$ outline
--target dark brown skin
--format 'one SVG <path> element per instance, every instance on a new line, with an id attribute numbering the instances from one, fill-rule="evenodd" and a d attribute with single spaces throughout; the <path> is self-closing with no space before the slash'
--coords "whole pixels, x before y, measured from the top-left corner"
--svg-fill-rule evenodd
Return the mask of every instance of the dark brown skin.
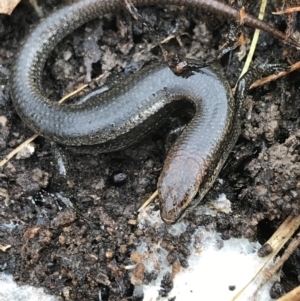
<path id="1" fill-rule="evenodd" d="M 225 79 L 215 71 L 206 68 L 194 73 L 188 78 L 177 76 L 164 64 L 154 64 L 143 69 L 113 89 L 100 95 L 92 96 L 82 105 L 60 105 L 51 101 L 44 96 L 41 81 L 41 75 L 47 58 L 56 45 L 69 33 L 90 20 L 118 10 L 123 4 L 123 0 L 84 0 L 56 11 L 36 27 L 25 41 L 13 67 L 11 79 L 11 93 L 15 109 L 28 127 L 37 133 L 58 143 L 70 146 L 87 148 L 96 146 L 99 152 L 108 152 L 122 149 L 139 141 L 161 124 L 165 115 L 177 110 L 181 110 L 187 105 L 194 108 L 194 116 L 170 151 L 158 182 L 162 219 L 170 225 L 183 216 L 187 209 L 197 205 L 214 182 L 238 137 L 240 129 L 239 115 L 244 92 L 249 84 L 243 85 L 236 99 L 232 96 L 230 87 Z M 131 3 L 136 6 L 155 4 L 170 4 L 202 9 L 238 20 L 239 12 L 235 9 L 218 1 L 190 0 L 136 0 Z M 246 14 L 243 20 L 244 24 L 262 29 L 284 40 L 285 35 L 266 23 Z M 199 197 L 193 198 L 199 190 Z M 291 39 L 287 41 L 293 43 Z"/>

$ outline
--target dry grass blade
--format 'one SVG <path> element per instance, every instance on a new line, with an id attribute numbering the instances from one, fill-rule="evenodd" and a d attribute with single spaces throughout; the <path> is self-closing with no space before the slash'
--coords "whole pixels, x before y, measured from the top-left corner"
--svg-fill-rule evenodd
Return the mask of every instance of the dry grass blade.
<path id="1" fill-rule="evenodd" d="M 269 255 L 271 259 L 272 258 L 276 255 L 285 244 L 291 237 L 299 227 L 300 225 L 300 216 L 289 216 L 266 243 L 267 243 L 273 248 L 273 252 Z"/>
<path id="2" fill-rule="evenodd" d="M 81 91 L 89 85 L 87 84 L 85 84 L 83 85 L 74 91 L 69 93 L 57 102 L 60 104 L 62 103 L 69 98 L 75 95 Z"/>
<path id="3" fill-rule="evenodd" d="M 259 269 L 255 274 L 251 280 L 246 284 L 244 288 L 242 288 L 232 300 L 233 301 L 242 300 L 243 294 L 248 286 L 255 281 L 259 276 L 261 280 L 262 279 L 261 283 L 264 282 L 265 277 L 265 273 L 269 273 L 265 269 L 266 265 L 273 261 L 277 254 L 300 226 L 300 216 L 289 216 L 281 225 L 273 235 L 266 243 L 270 245 L 273 251 L 267 256 L 262 259 L 261 265 Z"/>
<path id="4" fill-rule="evenodd" d="M 148 200 L 144 202 L 142 206 L 138 209 L 138 213 L 139 212 L 143 209 L 147 207 L 158 195 L 158 191 L 156 190 L 148 199 Z"/>
<path id="5" fill-rule="evenodd" d="M 22 149 L 30 143 L 37 137 L 38 137 L 38 134 L 34 134 L 33 136 L 29 138 L 21 144 L 11 152 L 1 161 L 0 162 L 0 167 L 4 166 L 10 159 L 14 156 Z"/>
<path id="6" fill-rule="evenodd" d="M 248 53 L 247 58 L 242 71 L 239 77 L 240 78 L 247 72 L 252 61 L 253 57 L 256 47 L 260 33 L 260 30 L 256 29 L 255 30 L 254 35 L 252 39 L 250 48 Z M 267 0 L 262 0 L 258 17 L 258 19 L 262 20 L 264 16 Z"/>
<path id="7" fill-rule="evenodd" d="M 266 274 L 265 281 L 263 282 L 266 282 L 273 277 L 273 276 L 279 269 L 284 263 L 293 253 L 298 247 L 300 243 L 300 237 L 299 232 L 298 234 L 290 243 L 284 253 L 281 257 L 275 264 L 274 266 L 273 266 L 265 272 Z"/>

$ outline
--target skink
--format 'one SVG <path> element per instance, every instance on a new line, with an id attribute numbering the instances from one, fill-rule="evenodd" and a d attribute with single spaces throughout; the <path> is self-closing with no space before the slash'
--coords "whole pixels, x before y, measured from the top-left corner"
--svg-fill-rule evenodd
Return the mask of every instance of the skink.
<path id="1" fill-rule="evenodd" d="M 240 130 L 239 111 L 241 98 L 234 99 L 229 84 L 218 72 L 205 68 L 186 78 L 176 75 L 163 63 L 154 64 L 143 69 L 112 89 L 100 95 L 93 96 L 82 105 L 60 105 L 46 98 L 43 92 L 41 79 L 44 66 L 49 55 L 56 45 L 68 34 L 88 21 L 116 11 L 123 6 L 123 0 L 85 0 L 70 5 L 58 10 L 44 20 L 35 28 L 24 42 L 13 66 L 11 77 L 11 95 L 16 110 L 26 125 L 35 132 L 60 144 L 71 146 L 97 146 L 98 151 L 107 152 L 122 149 L 140 140 L 160 125 L 165 115 L 188 106 L 194 110 L 194 116 L 169 152 L 158 182 L 162 219 L 169 224 L 174 223 L 185 214 L 186 209 L 195 206 L 202 198 L 214 182 L 237 138 Z M 132 4 L 136 6 L 159 4 L 168 4 L 200 9 L 238 20 L 239 11 L 219 1 L 206 0 L 131 0 Z M 271 26 L 246 13 L 243 19 L 243 24 L 262 29 L 284 40 L 285 35 Z M 193 198 L 199 190 L 199 198 Z M 287 41 L 293 43 L 291 39 Z"/>

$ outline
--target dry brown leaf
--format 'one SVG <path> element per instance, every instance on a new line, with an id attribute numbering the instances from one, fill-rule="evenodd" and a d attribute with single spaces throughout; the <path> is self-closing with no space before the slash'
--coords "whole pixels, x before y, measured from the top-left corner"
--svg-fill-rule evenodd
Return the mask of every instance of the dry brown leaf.
<path id="1" fill-rule="evenodd" d="M 2 14 L 6 14 L 10 15 L 13 11 L 14 9 L 21 0 L 1 0 L 0 3 L 0 13 Z"/>

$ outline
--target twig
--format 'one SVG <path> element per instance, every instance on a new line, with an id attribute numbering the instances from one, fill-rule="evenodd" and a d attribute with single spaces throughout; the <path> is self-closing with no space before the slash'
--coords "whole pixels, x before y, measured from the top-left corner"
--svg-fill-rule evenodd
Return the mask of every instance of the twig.
<path id="1" fill-rule="evenodd" d="M 300 68 L 300 61 L 291 66 L 289 70 L 285 71 L 282 71 L 276 74 L 273 74 L 267 77 L 263 78 L 260 79 L 254 82 L 250 87 L 250 89 L 252 89 L 263 85 L 271 81 L 277 80 L 277 79 L 286 75 Z"/>
<path id="2" fill-rule="evenodd" d="M 299 12 L 300 10 L 300 6 L 296 6 L 298 7 L 291 7 L 287 8 L 284 10 L 278 11 L 276 12 L 272 12 L 272 14 L 277 15 L 286 14 L 290 14 L 295 12 Z"/>

